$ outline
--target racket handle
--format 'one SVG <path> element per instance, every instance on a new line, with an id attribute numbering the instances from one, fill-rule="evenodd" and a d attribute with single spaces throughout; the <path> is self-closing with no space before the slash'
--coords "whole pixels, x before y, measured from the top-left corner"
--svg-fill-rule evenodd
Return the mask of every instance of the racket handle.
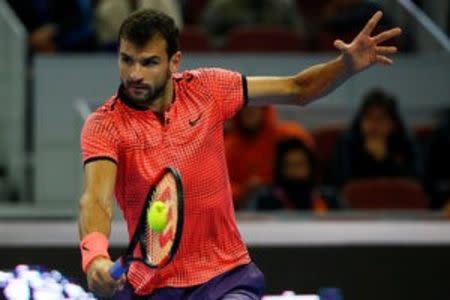
<path id="1" fill-rule="evenodd" d="M 123 259 L 122 258 L 118 258 L 110 269 L 109 272 L 111 276 L 114 280 L 118 280 L 126 271 L 126 268 L 123 263 Z"/>

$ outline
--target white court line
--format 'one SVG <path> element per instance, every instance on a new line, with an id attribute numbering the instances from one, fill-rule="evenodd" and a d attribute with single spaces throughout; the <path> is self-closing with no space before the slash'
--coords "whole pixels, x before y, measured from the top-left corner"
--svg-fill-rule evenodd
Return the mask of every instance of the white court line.
<path id="1" fill-rule="evenodd" d="M 243 238 L 249 246 L 316 246 L 325 245 L 334 246 L 357 245 L 450 245 L 450 222 L 434 221 L 315 221 L 272 221 L 245 221 L 237 223 Z M 0 247 L 25 246 L 61 246 L 78 247 L 78 227 L 76 221 L 41 221 L 37 222 L 25 221 L 0 221 Z M 112 227 L 112 233 L 110 241 L 111 246 L 125 246 L 128 241 L 125 225 L 122 221 L 114 221 Z"/>

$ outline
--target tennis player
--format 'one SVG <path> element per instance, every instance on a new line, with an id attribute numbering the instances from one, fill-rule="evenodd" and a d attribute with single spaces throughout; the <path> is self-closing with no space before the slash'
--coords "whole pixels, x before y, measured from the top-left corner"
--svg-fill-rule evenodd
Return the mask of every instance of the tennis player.
<path id="1" fill-rule="evenodd" d="M 388 56 L 398 51 L 395 47 L 377 45 L 400 34 L 399 28 L 389 30 L 372 37 L 371 33 L 383 15 L 380 11 L 375 14 L 356 38 L 349 45 L 338 39 L 333 45 L 341 52 L 336 59 L 307 69 L 293 76 L 279 77 L 248 77 L 233 71 L 215 68 L 207 68 L 178 72 L 182 57 L 177 44 L 178 31 L 170 17 L 154 10 L 141 10 L 130 15 L 122 24 L 119 34 L 120 46 L 118 60 L 121 82 L 116 94 L 108 100 L 85 121 L 81 136 L 81 145 L 85 170 L 85 188 L 81 198 L 79 223 L 83 269 L 86 273 L 89 288 L 100 297 L 124 295 L 131 299 L 260 299 L 264 285 L 264 276 L 251 259 L 236 225 L 224 152 L 223 123 L 247 104 L 289 104 L 304 105 L 329 93 L 351 76 L 375 64 L 391 65 L 392 61 Z M 114 195 L 126 221 L 129 234 L 133 234 L 149 187 L 166 166 L 173 166 L 181 172 L 185 195 L 185 218 L 183 234 L 177 255 L 169 265 L 156 271 L 137 263 L 131 267 L 126 277 L 114 282 L 108 273 L 113 263 L 108 253 L 108 239 L 110 231 Z"/>

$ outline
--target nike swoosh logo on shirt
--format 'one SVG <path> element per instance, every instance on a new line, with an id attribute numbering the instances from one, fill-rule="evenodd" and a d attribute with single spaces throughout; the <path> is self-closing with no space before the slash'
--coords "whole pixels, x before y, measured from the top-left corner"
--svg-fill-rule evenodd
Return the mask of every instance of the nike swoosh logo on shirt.
<path id="1" fill-rule="evenodd" d="M 192 127 L 194 127 L 198 122 L 201 118 L 203 114 L 202 112 L 196 119 L 190 120 L 189 121 L 189 125 Z"/>
<path id="2" fill-rule="evenodd" d="M 90 251 L 91 250 L 84 245 L 82 245 L 82 250 L 86 251 Z"/>

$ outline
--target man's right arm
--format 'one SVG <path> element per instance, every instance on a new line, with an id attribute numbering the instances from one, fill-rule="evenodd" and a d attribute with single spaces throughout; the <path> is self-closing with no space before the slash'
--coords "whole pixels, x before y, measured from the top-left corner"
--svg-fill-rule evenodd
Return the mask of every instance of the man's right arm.
<path id="1" fill-rule="evenodd" d="M 85 185 L 83 193 L 80 202 L 79 228 L 80 238 L 81 241 L 90 234 L 95 232 L 102 234 L 108 239 L 111 229 L 111 223 L 113 215 L 113 193 L 117 170 L 117 165 L 113 162 L 109 160 L 96 160 L 86 164 L 84 169 Z M 121 281 L 117 282 L 113 280 L 109 274 L 109 269 L 113 263 L 109 258 L 102 256 L 98 256 L 92 260 L 87 267 L 87 275 L 88 287 L 97 295 L 103 297 L 110 297 L 123 282 Z"/>
<path id="2" fill-rule="evenodd" d="M 85 186 L 80 202 L 79 232 L 81 241 L 87 234 L 94 232 L 99 232 L 105 234 L 108 238 L 110 234 L 111 224 L 113 214 L 113 193 L 117 169 L 116 163 L 108 160 L 96 160 L 86 164 L 84 172 Z"/>

